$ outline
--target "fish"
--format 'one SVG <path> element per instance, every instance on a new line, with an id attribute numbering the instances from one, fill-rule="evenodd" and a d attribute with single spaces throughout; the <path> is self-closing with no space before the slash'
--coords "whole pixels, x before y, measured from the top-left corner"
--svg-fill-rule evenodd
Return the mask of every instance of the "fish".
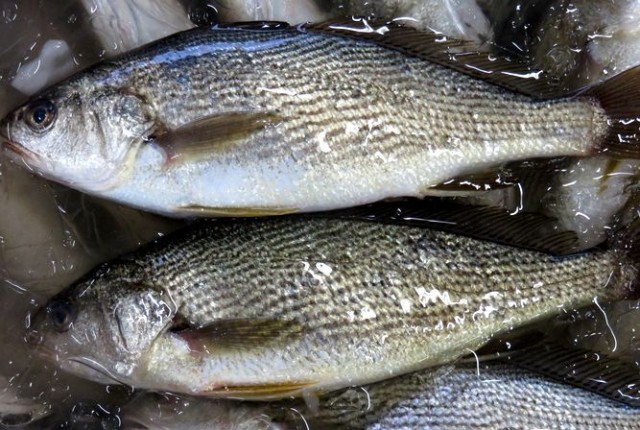
<path id="1" fill-rule="evenodd" d="M 416 430 L 428 428 L 434 430 L 451 430 L 464 428 L 529 430 L 536 429 L 637 429 L 638 409 L 616 402 L 594 393 L 557 382 L 508 364 L 491 362 L 473 365 L 446 366 L 438 369 L 418 372 L 363 387 L 354 387 L 322 399 L 320 409 L 315 414 L 303 409 L 303 414 L 313 430 L 315 422 L 335 425 L 339 428 L 367 430 Z"/>
<path id="2" fill-rule="evenodd" d="M 600 249 L 563 257 L 522 249 L 419 226 L 307 215 L 246 220 L 203 220 L 134 252 L 102 265 L 54 297 L 29 319 L 32 323 L 26 337 L 37 353 L 67 372 L 105 384 L 119 383 L 142 389 L 212 397 L 257 400 L 302 397 L 313 403 L 316 396 L 348 386 L 367 384 L 409 372 L 450 362 L 479 348 L 496 335 L 537 320 L 592 303 L 633 296 L 636 290 L 635 227 L 621 234 L 609 250 Z M 530 224 L 513 229 L 514 237 L 529 234 Z M 503 225 L 509 221 L 493 219 L 493 223 Z M 548 241 L 563 241 L 563 234 Z"/>
<path id="3" fill-rule="evenodd" d="M 538 157 L 581 156 L 604 152 L 613 157 L 637 158 L 638 68 L 630 70 L 598 86 L 558 98 L 554 86 L 541 74 L 503 58 L 475 52 L 468 43 L 398 25 L 349 20 L 345 23 L 322 24 L 291 27 L 281 23 L 265 23 L 195 29 L 175 35 L 118 58 L 100 64 L 44 92 L 0 122 L 0 130 L 8 156 L 42 176 L 87 193 L 160 214 L 177 217 L 248 217 L 320 211 L 354 206 L 394 197 L 424 197 L 431 188 L 453 177 L 516 160 Z"/>

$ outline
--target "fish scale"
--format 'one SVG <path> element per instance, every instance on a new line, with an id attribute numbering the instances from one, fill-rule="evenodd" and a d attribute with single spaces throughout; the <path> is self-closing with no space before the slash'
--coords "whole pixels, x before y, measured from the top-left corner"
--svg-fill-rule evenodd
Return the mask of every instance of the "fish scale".
<path id="1" fill-rule="evenodd" d="M 31 104 L 14 114 L 0 130 L 8 140 L 28 150 L 25 162 L 46 176 L 71 184 L 79 189 L 150 210 L 172 215 L 219 215 L 276 214 L 313 211 L 352 206 L 391 197 L 428 195 L 431 188 L 457 176 L 513 161 L 541 157 L 582 156 L 598 151 L 610 128 L 605 110 L 594 95 L 541 100 L 506 90 L 480 77 L 454 71 L 455 63 L 471 61 L 467 55 L 451 62 L 451 68 L 421 56 L 417 47 L 410 45 L 416 55 L 409 55 L 398 46 L 391 49 L 382 36 L 378 44 L 368 35 L 339 30 L 339 26 L 321 28 L 311 26 L 265 30 L 220 28 L 191 30 L 99 65 L 40 95 L 37 100 L 49 100 L 55 105 L 57 118 L 48 132 L 33 134 L 21 121 Z M 106 183 L 92 183 L 93 175 L 77 177 L 87 165 L 102 166 Z M 182 136 L 178 133 L 204 120 L 218 119 L 207 130 Z M 440 58 L 448 48 L 447 41 L 434 43 L 432 35 L 413 31 L 407 41 L 414 43 L 416 35 L 425 34 L 426 45 L 442 44 Z M 248 116 L 250 125 L 237 126 L 228 117 Z M 389 41 L 399 32 L 408 31 L 389 26 Z M 116 107 L 94 112 L 96 103 L 103 106 L 111 103 Z M 103 154 L 93 149 L 115 147 Z M 129 102 L 127 109 L 117 107 Z"/>
<path id="2" fill-rule="evenodd" d="M 420 227 L 327 218 L 271 218 L 260 221 L 202 222 L 140 251 L 106 265 L 53 300 L 69 302 L 76 307 L 78 316 L 71 331 L 59 334 L 47 332 L 59 357 L 65 357 L 75 347 L 64 336 L 82 336 L 73 330 L 98 332 L 98 338 L 115 339 L 113 345 L 82 352 L 109 369 L 113 360 L 126 370 L 117 371 L 118 378 L 137 387 L 204 395 L 249 398 L 271 398 L 323 391 L 380 380 L 402 373 L 451 361 L 477 348 L 498 333 L 562 311 L 591 303 L 597 297 L 603 300 L 624 297 L 635 274 L 624 270 L 626 260 L 614 251 L 594 251 L 566 257 L 556 257 Z M 119 337 L 139 336 L 147 340 L 123 344 L 138 345 L 139 351 L 121 351 Z M 111 334 L 114 325 L 107 320 L 117 313 L 124 333 Z M 96 312 L 95 303 L 106 303 Z M 127 325 L 137 327 L 129 334 Z M 153 317 L 149 308 L 158 308 Z"/>
<path id="3" fill-rule="evenodd" d="M 333 425 L 337 428 L 367 430 L 419 430 L 427 428 L 435 430 L 490 429 L 511 429 L 515 430 L 544 429 L 574 430 L 589 429 L 637 429 L 637 408 L 621 404 L 593 393 L 546 379 L 536 374 L 504 364 L 477 365 L 464 365 L 454 368 L 446 367 L 438 370 L 418 372 L 372 385 L 349 389 L 322 399 L 318 411 L 312 411 L 304 406 L 297 406 L 314 429 L 314 423 L 320 422 L 327 428 Z"/>

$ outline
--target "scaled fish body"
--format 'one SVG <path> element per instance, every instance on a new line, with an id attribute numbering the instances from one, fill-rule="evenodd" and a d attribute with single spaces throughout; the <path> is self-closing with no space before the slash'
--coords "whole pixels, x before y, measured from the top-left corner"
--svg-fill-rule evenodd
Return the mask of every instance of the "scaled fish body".
<path id="1" fill-rule="evenodd" d="M 467 428 L 491 430 L 499 429 L 522 430 L 546 429 L 563 430 L 589 429 L 594 430 L 607 430 L 611 429 L 628 430 L 637 429 L 639 412 L 636 408 L 618 403 L 593 393 L 546 379 L 538 375 L 505 364 L 491 364 L 479 366 L 464 366 L 451 370 L 423 371 L 359 388 L 352 388 L 323 400 L 318 414 L 306 416 L 307 420 L 315 420 L 344 428 L 364 430 L 455 430 Z"/>
<path id="2" fill-rule="evenodd" d="M 262 221 L 202 223 L 131 255 L 102 266 L 52 300 L 35 319 L 29 338 L 39 342 L 39 349 L 68 371 L 99 381 L 127 383 L 136 387 L 208 396 L 259 399 L 312 394 L 372 382 L 456 359 L 483 345 L 492 335 L 566 309 L 589 304 L 598 296 L 602 299 L 622 297 L 630 291 L 635 273 L 625 259 L 612 250 L 559 258 L 423 228 L 337 219 L 301 218 L 277 218 Z"/>
<path id="3" fill-rule="evenodd" d="M 354 22 L 344 25 L 266 29 L 219 28 L 190 30 L 89 70 L 43 94 L 5 119 L 0 128 L 14 157 L 45 176 L 81 190 L 152 211 L 170 215 L 248 216 L 323 210 L 357 205 L 396 196 L 424 196 L 431 187 L 455 176 L 513 160 L 552 156 L 585 155 L 599 149 L 615 152 L 616 146 L 632 158 L 638 129 L 633 119 L 638 103 L 635 69 L 578 97 L 541 101 L 503 89 L 489 81 L 534 93 L 544 86 L 532 73 L 520 78 L 512 63 L 484 56 L 462 55 L 454 61 L 451 49 L 460 49 L 458 42 L 439 42 L 441 36 L 393 26 L 373 27 L 365 22 Z M 479 67 L 498 69 L 493 73 L 480 73 Z M 401 52 L 408 45 L 411 55 Z"/>

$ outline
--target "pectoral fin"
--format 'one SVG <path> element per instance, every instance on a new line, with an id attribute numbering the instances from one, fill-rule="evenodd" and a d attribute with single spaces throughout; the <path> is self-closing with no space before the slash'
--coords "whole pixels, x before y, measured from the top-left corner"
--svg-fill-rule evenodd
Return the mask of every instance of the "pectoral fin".
<path id="1" fill-rule="evenodd" d="M 283 120 L 278 114 L 271 112 L 227 112 L 220 114 L 211 115 L 193 121 L 172 130 L 166 130 L 150 138 L 151 142 L 163 150 L 168 164 L 209 157 L 213 153 L 227 148 L 231 145 L 237 144 L 239 140 L 259 131 L 270 125 L 279 124 Z"/>
<path id="2" fill-rule="evenodd" d="M 281 320 L 259 319 L 220 319 L 203 326 L 191 328 L 184 328 L 184 321 L 179 324 L 180 330 L 174 333 L 186 341 L 192 353 L 197 354 L 210 354 L 223 349 L 243 349 L 281 342 L 285 344 L 302 335 L 302 326 L 296 322 Z"/>

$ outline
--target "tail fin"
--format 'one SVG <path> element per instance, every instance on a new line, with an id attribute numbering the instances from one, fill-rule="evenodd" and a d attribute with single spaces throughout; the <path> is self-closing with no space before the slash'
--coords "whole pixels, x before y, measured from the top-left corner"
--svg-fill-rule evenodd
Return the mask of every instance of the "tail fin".
<path id="1" fill-rule="evenodd" d="M 618 158 L 628 158 L 635 159 L 640 158 L 640 65 L 619 74 L 610 79 L 581 91 L 580 94 L 596 98 L 608 117 L 609 131 L 598 148 L 603 154 Z"/>

